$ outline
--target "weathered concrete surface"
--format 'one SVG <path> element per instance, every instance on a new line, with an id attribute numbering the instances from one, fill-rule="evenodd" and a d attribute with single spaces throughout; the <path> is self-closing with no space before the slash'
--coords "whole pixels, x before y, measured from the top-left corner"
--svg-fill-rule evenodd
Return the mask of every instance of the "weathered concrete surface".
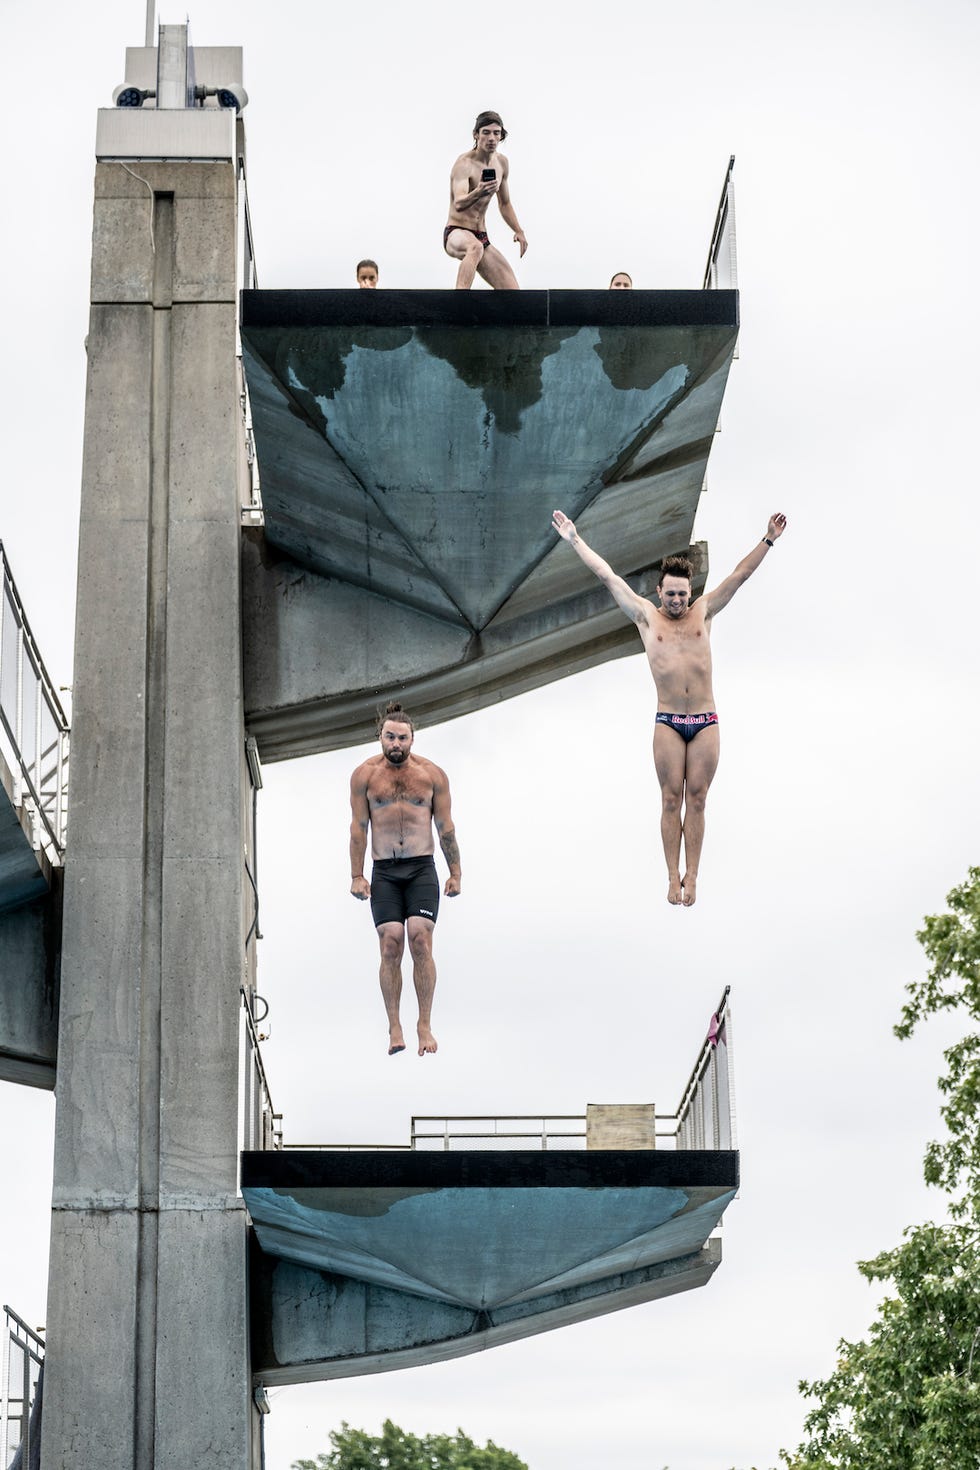
<path id="1" fill-rule="evenodd" d="M 137 178 L 114 162 L 97 165 L 77 610 L 72 761 L 64 923 L 43 1470 L 150 1470 L 205 1461 L 214 1470 L 244 1470 L 252 1454 L 245 1296 L 245 1211 L 237 1192 L 238 1036 L 245 931 L 243 710 L 240 649 L 240 417 L 236 376 L 236 180 L 234 163 L 143 162 Z"/>
<path id="2" fill-rule="evenodd" d="M 341 749 L 373 738 L 378 700 L 392 690 L 405 691 L 407 703 L 421 723 L 439 723 L 639 650 L 636 632 L 595 579 L 576 594 L 558 596 L 545 606 L 497 620 L 479 635 L 335 578 L 325 578 L 272 551 L 260 532 L 248 531 L 243 546 L 243 578 L 245 651 L 250 700 L 272 702 L 264 710 L 249 706 L 249 731 L 257 737 L 264 759 L 272 761 L 328 749 Z M 704 542 L 687 549 L 695 566 L 694 593 L 703 591 L 707 559 Z M 641 595 L 653 597 L 660 565 L 627 578 Z"/>
<path id="3" fill-rule="evenodd" d="M 271 1255 L 478 1310 L 501 1306 L 657 1261 L 691 1254 L 715 1228 L 738 1183 L 738 1155 L 732 1152 L 620 1149 L 579 1151 L 297 1151 L 242 1154 L 241 1186 L 260 1244 Z"/>
<path id="4" fill-rule="evenodd" d="M 533 1335 L 706 1285 L 722 1260 L 721 1240 L 713 1237 L 693 1253 L 551 1293 L 534 1301 L 486 1311 L 452 1306 L 269 1257 L 256 1246 L 251 1255 L 250 1281 L 253 1325 L 252 1362 L 254 1380 L 272 1386 L 397 1370 L 467 1355 Z"/>
<path id="5" fill-rule="evenodd" d="M 269 760 L 369 739 L 378 697 L 396 687 L 413 707 L 432 706 L 443 720 L 635 649 L 635 632 L 607 607 L 608 597 L 549 527 L 555 505 L 573 515 L 587 539 L 642 591 L 651 592 L 664 554 L 687 550 L 737 333 L 735 292 L 372 293 L 334 292 L 245 292 L 243 341 L 262 482 L 266 534 L 246 552 L 244 625 L 247 722 Z M 702 582 L 708 561 L 702 546 L 698 558 Z"/>
<path id="6" fill-rule="evenodd" d="M 0 1079 L 50 1089 L 55 1087 L 61 950 L 61 872 L 56 869 L 52 875 L 52 892 L 34 902 L 0 912 Z"/>

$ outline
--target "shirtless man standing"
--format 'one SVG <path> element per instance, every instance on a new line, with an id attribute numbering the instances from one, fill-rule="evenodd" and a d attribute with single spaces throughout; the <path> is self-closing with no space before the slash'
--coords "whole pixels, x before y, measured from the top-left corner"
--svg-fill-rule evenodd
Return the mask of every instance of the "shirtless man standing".
<path id="1" fill-rule="evenodd" d="M 400 703 L 389 703 L 378 724 L 382 752 L 361 764 L 351 776 L 351 893 L 357 899 L 370 901 L 381 949 L 380 983 L 389 1024 L 389 1056 L 406 1049 L 398 1012 L 402 986 L 401 964 L 407 932 L 419 1009 L 418 1056 L 438 1051 L 431 1029 L 431 1007 L 437 977 L 432 955 L 432 937 L 439 906 L 439 884 L 434 861 L 433 822 L 450 871 L 444 890 L 446 897 L 457 897 L 461 888 L 460 857 L 452 822 L 449 784 L 445 773 L 431 761 L 413 754 L 414 724 Z M 370 883 L 362 874 L 370 826 L 374 864 Z"/>
<path id="2" fill-rule="evenodd" d="M 503 254 L 490 243 L 485 227 L 486 214 L 491 198 L 496 194 L 503 221 L 514 231 L 513 240 L 519 244 L 521 259 L 527 248 L 527 241 L 517 219 L 509 194 L 509 162 L 497 149 L 507 134 L 498 113 L 490 111 L 478 114 L 473 133 L 475 147 L 457 158 L 452 170 L 449 215 L 444 232 L 444 251 L 460 261 L 455 289 L 469 289 L 477 272 L 493 289 L 520 289 L 513 271 Z"/>
<path id="3" fill-rule="evenodd" d="M 556 509 L 552 526 L 608 589 L 621 609 L 637 626 L 656 685 L 658 702 L 653 744 L 654 762 L 662 793 L 661 831 L 669 879 L 669 903 L 693 906 L 704 830 L 704 803 L 719 760 L 718 717 L 714 707 L 710 645 L 711 620 L 758 567 L 787 526 L 783 513 L 771 515 L 765 536 L 716 589 L 691 602 L 692 565 L 686 557 L 672 556 L 663 560 L 657 593 L 660 607 L 635 593 L 579 536 L 572 521 Z M 680 877 L 680 851 L 683 833 L 686 870 Z"/>

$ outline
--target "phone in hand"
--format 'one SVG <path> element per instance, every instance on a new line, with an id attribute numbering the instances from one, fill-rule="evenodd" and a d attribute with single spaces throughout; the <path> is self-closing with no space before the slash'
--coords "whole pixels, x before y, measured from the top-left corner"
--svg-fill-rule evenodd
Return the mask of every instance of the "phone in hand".
<path id="1" fill-rule="evenodd" d="M 496 178 L 496 170 L 492 168 L 483 168 L 481 176 L 481 182 L 493 182 Z"/>

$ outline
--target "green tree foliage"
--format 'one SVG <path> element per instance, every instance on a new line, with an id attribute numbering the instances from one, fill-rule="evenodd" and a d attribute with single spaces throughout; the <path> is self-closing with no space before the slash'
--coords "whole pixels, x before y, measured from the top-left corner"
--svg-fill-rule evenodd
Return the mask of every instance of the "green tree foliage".
<path id="1" fill-rule="evenodd" d="M 927 918 L 917 937 L 932 964 L 925 980 L 907 985 L 908 998 L 895 1033 L 902 1039 L 909 1037 L 922 1020 L 941 1011 L 965 1011 L 975 1026 L 980 1026 L 980 868 L 970 868 L 967 880 L 948 895 L 949 912 Z M 944 1052 L 947 1070 L 939 1079 L 939 1088 L 946 1100 L 940 1111 L 948 1129 L 947 1139 L 929 1144 L 925 1159 L 925 1180 L 948 1191 L 952 1197 L 949 1210 L 955 1219 L 969 1219 L 980 1224 L 980 1130 L 977 1113 L 980 1106 L 980 1035 L 975 1028 Z"/>
<path id="2" fill-rule="evenodd" d="M 974 1029 L 944 1052 L 946 1070 L 939 1080 L 947 1138 L 929 1145 L 923 1166 L 927 1182 L 945 1189 L 952 1223 L 909 1228 L 898 1246 L 858 1266 L 868 1281 L 891 1283 L 896 1291 L 882 1302 L 866 1340 L 840 1342 L 836 1367 L 827 1379 L 800 1383 L 801 1392 L 816 1403 L 805 1418 L 806 1439 L 793 1455 L 780 1453 L 789 1470 L 975 1470 L 980 1466 L 980 1054 L 980 1034 Z M 980 868 L 970 868 L 966 882 L 948 894 L 949 912 L 927 918 L 917 937 L 931 963 L 926 979 L 907 985 L 908 998 L 895 1034 L 907 1039 L 924 1019 L 941 1011 L 961 1011 L 980 1026 Z"/>
<path id="3" fill-rule="evenodd" d="M 341 1428 L 330 1433 L 331 1450 L 318 1455 L 316 1460 L 305 1459 L 294 1462 L 292 1470 L 528 1470 L 527 1464 L 514 1454 L 489 1442 L 481 1449 L 459 1429 L 455 1436 L 439 1435 L 414 1436 L 386 1419 L 380 1436 L 372 1436 L 343 1422 Z"/>
<path id="4" fill-rule="evenodd" d="M 790 1467 L 817 1467 L 821 1470 L 975 1470 L 980 1462 L 980 1234 L 974 1226 L 929 1224 L 907 1230 L 900 1246 L 858 1266 L 868 1281 L 893 1282 L 897 1294 L 884 1300 L 865 1341 L 839 1343 L 837 1367 L 827 1379 L 800 1383 L 801 1393 L 817 1402 L 804 1421 L 808 1438 L 793 1456 L 781 1455 Z"/>

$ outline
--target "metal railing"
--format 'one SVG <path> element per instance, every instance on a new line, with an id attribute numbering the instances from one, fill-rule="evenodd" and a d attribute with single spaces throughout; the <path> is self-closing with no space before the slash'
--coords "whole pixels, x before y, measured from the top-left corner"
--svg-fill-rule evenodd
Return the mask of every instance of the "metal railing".
<path id="1" fill-rule="evenodd" d="M 668 1149 L 723 1150 L 735 1148 L 734 1103 L 731 1049 L 731 1021 L 728 1000 L 730 987 L 726 987 L 719 1005 L 710 1020 L 708 1032 L 674 1114 L 657 1114 L 655 1135 Z M 412 1117 L 411 1148 L 438 1148 L 517 1149 L 530 1147 L 572 1149 L 587 1147 L 587 1119 L 580 1115 L 502 1115 L 494 1117 L 435 1116 Z"/>
<path id="2" fill-rule="evenodd" d="M 484 1150 L 540 1147 L 543 1151 L 553 1147 L 577 1149 L 586 1147 L 586 1121 L 583 1115 L 525 1114 L 489 1117 L 454 1115 L 413 1115 L 410 1147 L 422 1151 L 440 1148 L 448 1152 L 455 1147 L 473 1147 Z"/>
<path id="3" fill-rule="evenodd" d="M 583 1115 L 536 1114 L 510 1115 L 417 1115 L 412 1118 L 410 1144 L 283 1144 L 280 1131 L 277 1147 L 294 1150 L 353 1152 L 357 1151 L 442 1150 L 586 1149 L 587 1145 L 587 1118 Z M 716 1011 L 712 1013 L 706 1035 L 683 1091 L 675 1114 L 656 1114 L 654 1135 L 669 1150 L 730 1150 L 736 1147 L 731 1027 L 730 986 L 726 986 Z"/>
<path id="4" fill-rule="evenodd" d="M 260 1049 L 261 1036 L 257 1029 L 267 1011 L 258 1019 L 253 1008 L 255 1002 L 263 999 L 241 986 L 241 992 L 244 1020 L 242 1038 L 243 1052 L 241 1074 L 243 1085 L 241 1128 L 242 1148 L 246 1150 L 266 1150 L 283 1148 L 282 1115 L 274 1110 Z"/>
<path id="5" fill-rule="evenodd" d="M 26 1468 L 31 1462 L 32 1421 L 31 1416 L 44 1356 L 44 1340 L 5 1304 L 3 1310 L 5 1315 L 2 1360 L 0 1375 L 0 1467 L 6 1470 L 15 1463 Z"/>
<path id="6" fill-rule="evenodd" d="M 69 739 L 68 721 L 43 664 L 18 594 L 3 547 L 0 541 L 0 752 L 14 775 L 14 804 L 24 810 L 30 819 L 35 850 L 43 849 L 52 864 L 60 864 L 64 852 L 66 833 Z"/>
<path id="7" fill-rule="evenodd" d="M 236 327 L 236 354 L 240 409 L 245 460 L 241 513 L 244 525 L 261 526 L 264 522 L 259 468 L 257 459 L 249 391 L 243 363 L 239 313 L 239 321 Z M 258 284 L 244 157 L 239 156 L 237 174 L 238 190 L 237 239 L 237 282 L 239 292 L 257 288 Z"/>
<path id="8" fill-rule="evenodd" d="M 735 161 L 734 155 L 730 157 L 710 244 L 703 282 L 703 289 L 737 289 L 737 261 L 733 172 Z"/>
<path id="9" fill-rule="evenodd" d="M 683 1093 L 675 1118 L 675 1147 L 679 1149 L 731 1150 L 736 1147 L 735 1109 L 731 1015 L 729 1003 L 730 986 L 726 986 L 717 1010 L 713 1013 L 706 1038 Z"/>
<path id="10" fill-rule="evenodd" d="M 418 1115 L 411 1118 L 411 1140 L 408 1144 L 385 1143 L 290 1143 L 281 1145 L 285 1151 L 348 1152 L 373 1152 L 448 1151 L 461 1147 L 491 1151 L 541 1147 L 586 1148 L 585 1118 L 579 1115 L 537 1115 L 464 1116 Z M 582 1125 L 573 1129 L 558 1131 L 552 1125 L 566 1122 Z M 438 1124 L 432 1131 L 423 1125 Z"/>

